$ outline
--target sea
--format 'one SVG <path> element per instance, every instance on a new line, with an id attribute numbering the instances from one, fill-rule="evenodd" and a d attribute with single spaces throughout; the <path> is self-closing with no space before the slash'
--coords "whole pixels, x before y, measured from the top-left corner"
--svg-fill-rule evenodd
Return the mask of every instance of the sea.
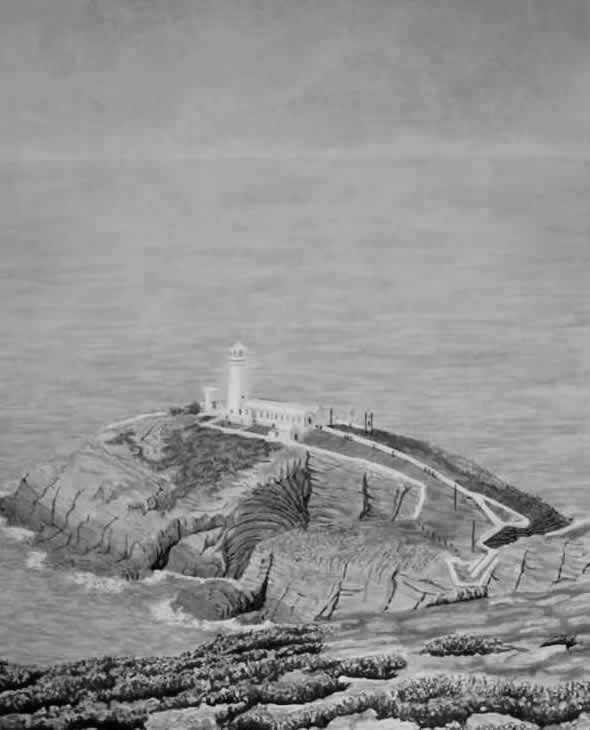
<path id="1" fill-rule="evenodd" d="M 390 150 L 215 155 L 163 161 L 57 161 L 0 163 L 0 489 L 5 491 L 35 464 L 72 452 L 105 423 L 201 398 L 202 385 L 223 384 L 228 347 L 239 338 L 250 350 L 255 394 L 321 403 L 346 419 L 373 410 L 375 426 L 428 440 L 473 459 L 520 488 L 538 494 L 571 517 L 590 515 L 590 164 L 585 158 L 553 150 L 473 149 L 440 154 L 433 148 L 406 155 Z M 221 630 L 236 630 L 237 622 L 205 623 L 171 609 L 172 599 L 184 579 L 163 572 L 139 583 L 52 569 L 26 530 L 0 525 L 0 659 L 44 663 L 100 654 L 152 654 L 184 651 Z"/>

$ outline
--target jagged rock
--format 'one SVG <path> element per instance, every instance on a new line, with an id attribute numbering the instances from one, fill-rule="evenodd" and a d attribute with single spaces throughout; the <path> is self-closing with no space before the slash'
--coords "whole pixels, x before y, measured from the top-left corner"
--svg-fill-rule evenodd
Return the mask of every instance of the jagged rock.
<path id="1" fill-rule="evenodd" d="M 239 501 L 240 490 L 228 499 L 224 480 L 249 469 L 281 447 L 261 440 L 249 440 L 199 427 L 194 415 L 148 417 L 117 427 L 108 428 L 68 459 L 31 470 L 21 481 L 14 493 L 0 499 L 0 509 L 12 523 L 26 525 L 38 532 L 36 542 L 58 560 L 85 568 L 134 576 L 149 570 L 166 566 L 170 550 L 184 537 L 220 527 Z"/>
<path id="2" fill-rule="evenodd" d="M 180 591 L 173 602 L 173 607 L 182 610 L 206 620 L 222 620 L 260 609 L 264 600 L 264 594 L 259 596 L 246 592 L 230 580 L 218 579 L 200 583 L 197 587 L 191 587 Z"/>
<path id="3" fill-rule="evenodd" d="M 205 578 L 214 578 L 223 576 L 226 572 L 226 567 L 222 552 L 219 548 L 218 541 L 222 533 L 222 527 L 216 529 L 191 535 L 180 540 L 170 551 L 167 566 L 168 570 L 189 576 Z"/>
<path id="4" fill-rule="evenodd" d="M 446 588 L 452 592 L 453 587 L 444 557 L 437 546 L 418 533 L 413 525 L 394 525 L 389 521 L 361 522 L 348 526 L 309 527 L 307 531 L 295 530 L 262 542 L 256 547 L 241 581 L 243 585 L 255 586 L 268 570 L 265 615 L 272 620 L 299 621 L 336 619 L 360 613 L 380 613 L 415 609 L 424 602 L 427 596 L 440 596 Z"/>
<path id="5" fill-rule="evenodd" d="M 540 535 L 522 538 L 515 543 L 499 548 L 497 566 L 492 573 L 493 577 L 488 586 L 490 596 L 516 592 L 544 592 L 553 586 L 579 579 L 584 575 L 590 562 L 590 535 L 584 535 L 570 540 L 565 536 L 555 537 Z"/>

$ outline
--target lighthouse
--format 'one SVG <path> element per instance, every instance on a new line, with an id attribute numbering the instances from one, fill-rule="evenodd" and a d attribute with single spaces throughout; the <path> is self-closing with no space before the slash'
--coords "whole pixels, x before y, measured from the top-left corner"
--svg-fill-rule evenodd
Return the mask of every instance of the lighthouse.
<path id="1" fill-rule="evenodd" d="M 243 411 L 243 405 L 247 397 L 247 357 L 246 350 L 242 343 L 238 342 L 230 348 L 229 361 L 229 372 L 227 398 L 226 407 L 228 416 L 234 416 L 234 418 L 241 416 Z"/>

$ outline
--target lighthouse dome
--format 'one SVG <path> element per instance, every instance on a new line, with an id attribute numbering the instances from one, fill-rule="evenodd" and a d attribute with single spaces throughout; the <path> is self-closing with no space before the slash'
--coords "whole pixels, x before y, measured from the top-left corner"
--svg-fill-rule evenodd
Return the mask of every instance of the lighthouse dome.
<path id="1" fill-rule="evenodd" d="M 246 357 L 246 349 L 244 345 L 238 340 L 230 349 L 230 356 L 235 359 L 240 359 Z"/>

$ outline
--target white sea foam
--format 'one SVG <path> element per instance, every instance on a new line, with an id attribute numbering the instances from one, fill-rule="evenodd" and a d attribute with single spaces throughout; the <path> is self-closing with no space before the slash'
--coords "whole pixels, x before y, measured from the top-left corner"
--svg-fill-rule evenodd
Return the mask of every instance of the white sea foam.
<path id="1" fill-rule="evenodd" d="M 150 585 L 154 585 L 166 580 L 167 576 L 164 571 L 156 571 L 148 576 L 137 582 L 118 577 L 100 576 L 90 572 L 80 571 L 76 571 L 68 575 L 67 580 L 72 583 L 84 587 L 87 592 L 116 593 L 120 593 L 126 589 L 131 588 L 139 584 Z"/>
<path id="2" fill-rule="evenodd" d="M 166 580 L 170 574 L 165 571 L 160 570 L 156 570 L 151 574 L 138 581 L 142 584 L 149 585 L 155 585 L 162 582 Z"/>
<path id="3" fill-rule="evenodd" d="M 26 559 L 26 567 L 30 569 L 43 570 L 45 566 L 44 563 L 47 556 L 47 552 L 32 550 L 28 555 Z"/>
<path id="4" fill-rule="evenodd" d="M 267 629 L 273 626 L 272 622 L 268 620 L 257 624 L 241 624 L 237 618 L 216 621 L 208 620 L 201 620 L 189 615 L 180 608 L 174 608 L 172 604 L 174 599 L 172 598 L 168 598 L 155 602 L 149 607 L 152 615 L 155 620 L 173 626 L 181 626 L 187 628 L 192 628 L 206 632 L 219 632 L 234 633 L 248 631 L 255 631 Z"/>
<path id="5" fill-rule="evenodd" d="M 0 518 L 0 532 L 5 536 L 13 540 L 20 542 L 26 542 L 30 543 L 33 540 L 35 533 L 32 531 L 23 527 L 13 526 L 9 526 L 5 518 Z"/>
<path id="6" fill-rule="evenodd" d="M 123 578 L 99 576 L 89 572 L 76 571 L 67 576 L 68 582 L 84 587 L 88 592 L 93 591 L 105 593 L 120 593 L 131 584 Z"/>
<path id="7" fill-rule="evenodd" d="M 168 577 L 172 579 L 178 579 L 184 581 L 189 581 L 195 583 L 205 583 L 214 580 L 219 580 L 216 578 L 205 578 L 187 575 L 169 570 L 163 570 L 158 572 L 164 577 Z M 237 579 L 223 577 L 223 581 L 239 587 L 241 583 Z"/>

